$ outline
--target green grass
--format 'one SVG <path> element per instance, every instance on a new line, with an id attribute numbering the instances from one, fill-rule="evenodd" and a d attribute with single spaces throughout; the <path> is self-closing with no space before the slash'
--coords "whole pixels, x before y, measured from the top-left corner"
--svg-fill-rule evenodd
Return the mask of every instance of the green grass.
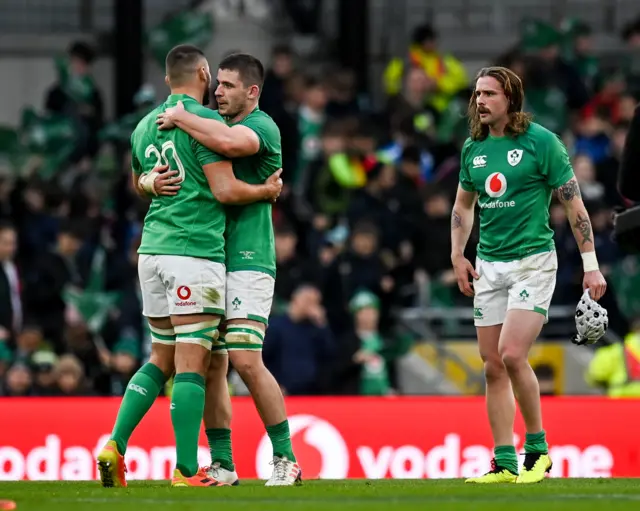
<path id="1" fill-rule="evenodd" d="M 215 508 L 222 511 L 251 510 L 261 511 L 316 510 L 374 511 L 379 510 L 393 511 L 416 510 L 450 511 L 454 510 L 489 511 L 507 510 L 512 511 L 534 510 L 539 511 L 611 511 L 640 509 L 640 479 L 550 479 L 538 485 L 465 485 L 462 480 L 396 480 L 306 481 L 302 487 L 265 488 L 261 482 L 245 481 L 238 487 L 212 488 L 170 488 L 167 482 L 132 482 L 127 489 L 104 489 L 96 482 L 0 482 L 0 499 L 16 500 L 18 511 L 77 511 L 81 510 L 102 511 L 141 511 L 155 508 L 164 511 L 210 511 Z"/>

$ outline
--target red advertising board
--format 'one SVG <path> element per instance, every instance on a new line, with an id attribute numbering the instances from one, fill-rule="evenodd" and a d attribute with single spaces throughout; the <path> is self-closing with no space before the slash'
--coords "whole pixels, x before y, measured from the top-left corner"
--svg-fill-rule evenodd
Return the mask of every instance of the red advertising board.
<path id="1" fill-rule="evenodd" d="M 287 405 L 294 448 L 306 478 L 439 478 L 466 477 L 485 472 L 489 467 L 492 443 L 482 398 L 397 397 L 393 398 L 288 398 Z M 108 437 L 119 405 L 119 399 L 103 398 L 0 398 L 0 480 L 84 480 L 97 478 L 94 456 Z M 554 467 L 551 475 L 555 477 L 640 477 L 640 439 L 637 433 L 640 422 L 640 400 L 609 400 L 605 398 L 549 398 L 543 400 L 543 411 Z M 162 398 L 154 406 L 132 437 L 126 455 L 130 479 L 167 479 L 174 465 L 175 451 L 168 402 Z M 270 474 L 271 446 L 250 398 L 235 398 L 234 403 L 233 434 L 234 456 L 241 478 L 267 478 Z M 520 419 L 516 423 L 516 447 L 521 453 L 525 433 Z M 209 461 L 206 439 L 203 433 L 200 444 L 201 464 Z"/>

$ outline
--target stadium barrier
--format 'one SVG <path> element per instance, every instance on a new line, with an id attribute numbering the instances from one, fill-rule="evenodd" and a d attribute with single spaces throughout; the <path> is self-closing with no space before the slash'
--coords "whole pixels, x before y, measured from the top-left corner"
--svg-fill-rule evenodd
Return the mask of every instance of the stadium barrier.
<path id="1" fill-rule="evenodd" d="M 492 443 L 482 398 L 462 397 L 321 398 L 287 398 L 287 404 L 294 449 L 307 478 L 451 478 L 472 476 L 485 472 L 490 464 Z M 0 480 L 89 480 L 97 478 L 95 455 L 108 437 L 120 400 L 115 398 L 0 398 Z M 636 432 L 640 421 L 640 400 L 611 400 L 604 398 L 543 398 L 543 411 L 554 463 L 552 477 L 640 477 L 640 443 Z M 168 401 L 160 398 L 132 437 L 126 455 L 129 479 L 167 479 L 176 459 Z M 234 401 L 233 440 L 235 461 L 241 478 L 266 478 L 270 475 L 271 447 L 251 400 L 237 397 Z M 524 431 L 522 421 L 517 419 L 516 449 L 523 453 Z M 205 434 L 201 436 L 200 460 L 203 465 L 210 463 Z"/>

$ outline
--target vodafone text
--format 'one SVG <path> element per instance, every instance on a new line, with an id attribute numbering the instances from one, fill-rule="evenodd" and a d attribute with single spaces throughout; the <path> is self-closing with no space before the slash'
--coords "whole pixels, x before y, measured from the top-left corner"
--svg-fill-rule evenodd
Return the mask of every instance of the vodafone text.
<path id="1" fill-rule="evenodd" d="M 365 477 L 370 479 L 391 478 L 395 479 L 472 477 L 486 472 L 492 457 L 491 450 L 486 446 L 473 444 L 462 448 L 460 436 L 453 433 L 446 436 L 441 443 L 428 448 L 412 445 L 385 446 L 377 450 L 365 445 L 358 446 L 354 451 Z M 0 480 L 91 480 L 97 478 L 95 457 L 108 438 L 108 434 L 98 438 L 93 446 L 74 445 L 63 447 L 58 435 L 48 435 L 39 446 L 25 453 L 11 446 L 0 446 Z M 573 445 L 551 447 L 550 454 L 555 463 L 551 477 L 610 477 L 613 464 L 613 455 L 606 446 L 592 445 L 583 450 Z M 127 449 L 128 480 L 168 480 L 175 464 L 175 448 L 170 445 L 155 446 L 148 450 L 132 445 Z M 200 446 L 199 451 L 199 460 L 202 466 L 210 462 L 208 447 Z M 323 460 L 324 465 L 332 463 L 330 455 Z"/>

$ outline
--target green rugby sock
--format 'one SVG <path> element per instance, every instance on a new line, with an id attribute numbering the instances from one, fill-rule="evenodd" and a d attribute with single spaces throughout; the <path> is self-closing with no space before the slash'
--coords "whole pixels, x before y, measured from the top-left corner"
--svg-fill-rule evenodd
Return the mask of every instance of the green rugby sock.
<path id="1" fill-rule="evenodd" d="M 546 440 L 546 434 L 544 430 L 537 433 L 526 433 L 524 448 L 526 453 L 547 454 L 548 452 L 548 444 Z"/>
<path id="2" fill-rule="evenodd" d="M 293 453 L 288 420 L 287 420 L 275 425 L 266 427 L 268 435 L 272 443 L 274 456 L 281 457 L 285 457 L 289 460 L 295 462 L 297 461 Z"/>
<path id="3" fill-rule="evenodd" d="M 494 453 L 495 461 L 497 465 L 508 470 L 514 474 L 518 474 L 518 461 L 515 448 L 513 445 L 508 445 L 504 446 L 496 446 L 494 449 Z"/>
<path id="4" fill-rule="evenodd" d="M 177 467 L 185 477 L 190 477 L 196 474 L 198 470 L 198 440 L 203 416 L 205 397 L 205 379 L 197 373 L 180 373 L 175 376 L 172 394 L 171 415 L 176 443 Z"/>
<path id="5" fill-rule="evenodd" d="M 151 363 L 147 363 L 136 372 L 129 382 L 122 400 L 111 437 L 116 443 L 120 454 L 125 455 L 128 442 L 134 430 L 151 407 L 156 399 L 165 383 L 166 379 L 160 368 Z"/>
<path id="6" fill-rule="evenodd" d="M 235 471 L 235 466 L 233 462 L 231 438 L 231 430 L 224 428 L 212 428 L 206 430 L 207 437 L 211 455 L 212 463 L 219 463 L 221 468 L 230 471 Z"/>

